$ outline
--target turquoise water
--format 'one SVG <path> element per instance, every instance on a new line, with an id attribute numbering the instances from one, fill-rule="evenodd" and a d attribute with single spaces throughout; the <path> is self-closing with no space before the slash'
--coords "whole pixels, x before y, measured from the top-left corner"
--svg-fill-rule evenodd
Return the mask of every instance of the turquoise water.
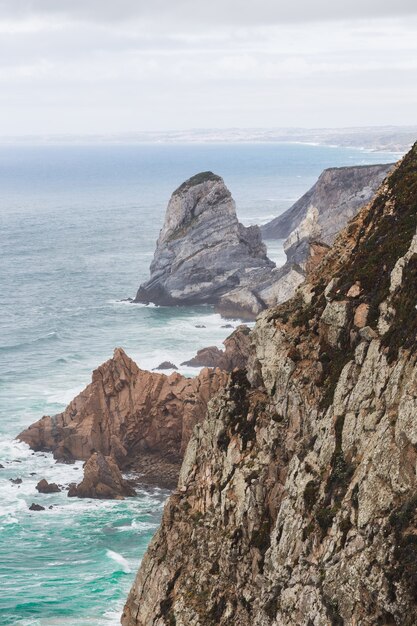
<path id="1" fill-rule="evenodd" d="M 368 153 L 364 151 L 300 145 L 245 145 L 219 146 L 52 146 L 0 147 L 0 463 L 5 466 L 0 471 L 0 623 L 4 625 L 117 625 L 121 608 L 143 552 L 158 525 L 166 492 L 142 490 L 136 497 L 118 503 L 68 499 L 65 493 L 41 496 L 34 487 L 43 476 L 65 486 L 81 475 L 81 464 L 57 465 L 50 455 L 36 454 L 13 440 L 20 430 L 41 416 L 59 411 L 90 381 L 91 370 L 111 356 L 115 346 L 122 346 L 143 368 L 152 368 L 165 359 L 178 364 L 206 345 L 219 345 L 230 331 L 210 307 L 182 308 L 145 307 L 119 301 L 134 294 L 140 282 L 145 280 L 170 193 L 184 180 L 199 171 L 210 169 L 223 176 L 237 201 L 238 215 L 245 224 L 262 223 L 279 214 L 308 189 L 325 167 L 391 161 L 398 155 Z M 276 261 L 282 262 L 281 241 L 269 246 Z M 44 512 L 30 512 L 27 506 L 36 501 L 47 507 Z M 21 477 L 21 485 L 10 482 Z"/>

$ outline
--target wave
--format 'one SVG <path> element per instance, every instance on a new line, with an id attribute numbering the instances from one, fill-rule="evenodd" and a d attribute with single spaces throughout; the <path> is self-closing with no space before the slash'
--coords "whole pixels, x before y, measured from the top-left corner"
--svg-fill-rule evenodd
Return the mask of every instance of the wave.
<path id="1" fill-rule="evenodd" d="M 106 552 L 106 556 L 118 564 L 125 573 L 131 573 L 131 569 L 127 561 L 122 555 L 118 553 L 108 549 Z"/>
<path id="2" fill-rule="evenodd" d="M 45 335 L 26 341 L 19 343 L 4 346 L 0 346 L 0 351 L 4 352 L 9 351 L 14 351 L 18 350 L 23 349 L 28 346 L 33 346 L 31 345 L 42 343 L 46 343 L 51 341 L 55 341 L 60 339 L 59 333 L 55 331 L 51 331 Z"/>

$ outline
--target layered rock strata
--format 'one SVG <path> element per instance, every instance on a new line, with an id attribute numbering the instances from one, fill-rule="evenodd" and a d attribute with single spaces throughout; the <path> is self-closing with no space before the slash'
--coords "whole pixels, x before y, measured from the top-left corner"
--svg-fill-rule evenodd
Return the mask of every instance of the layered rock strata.
<path id="1" fill-rule="evenodd" d="M 175 484 L 183 454 L 194 426 L 205 414 L 208 401 L 225 382 L 227 374 L 219 370 L 203 369 L 197 377 L 189 380 L 177 373 L 167 375 L 141 370 L 125 353 L 121 348 L 117 348 L 112 359 L 108 360 L 93 372 L 92 381 L 68 406 L 63 413 L 53 416 L 45 416 L 20 434 L 18 438 L 35 450 L 51 451 L 57 460 L 69 462 L 76 459 L 88 460 L 94 451 L 114 458 L 121 469 L 132 469 L 141 474 L 146 482 L 169 486 Z"/>
<path id="2" fill-rule="evenodd" d="M 302 196 L 298 201 L 282 214 L 261 227 L 263 239 L 286 239 L 291 236 L 292 240 L 309 238 L 320 240 L 328 245 L 332 244 L 336 235 L 359 210 L 363 206 L 369 202 L 389 172 L 393 169 L 393 164 L 384 164 L 347 167 L 331 168 L 324 170 L 313 187 Z"/>
<path id="3" fill-rule="evenodd" d="M 185 455 L 177 491 L 168 499 L 160 529 L 149 546 L 121 617 L 124 626 L 230 626 L 389 625 L 411 626 L 417 622 L 417 421 L 417 144 L 388 178 L 373 201 L 359 212 L 294 299 L 261 315 L 253 332 L 253 350 L 246 370 L 232 372 L 229 385 L 209 403 L 206 420 L 197 425 Z"/>
<path id="4" fill-rule="evenodd" d="M 227 316 L 252 319 L 267 306 L 283 300 L 289 297 L 288 278 L 281 284 L 279 280 L 283 274 L 266 255 L 266 247 L 262 242 L 259 227 L 255 226 L 245 227 L 237 220 L 235 204 L 229 191 L 221 178 L 211 172 L 203 172 L 189 179 L 174 192 L 168 204 L 164 224 L 159 236 L 154 257 L 150 269 L 150 279 L 139 287 L 135 301 L 145 303 L 153 302 L 160 305 L 193 304 L 214 304 L 221 313 Z"/>

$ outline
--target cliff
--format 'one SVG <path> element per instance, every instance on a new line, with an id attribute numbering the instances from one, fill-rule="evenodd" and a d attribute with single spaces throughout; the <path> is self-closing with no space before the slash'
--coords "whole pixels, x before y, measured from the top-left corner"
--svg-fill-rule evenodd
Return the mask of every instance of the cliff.
<path id="1" fill-rule="evenodd" d="M 388 173 L 393 168 L 393 164 L 333 168 L 324 170 L 313 187 L 302 196 L 298 201 L 282 214 L 261 227 L 263 239 L 285 239 L 290 236 L 301 239 L 307 235 L 314 239 L 318 239 L 329 245 L 333 242 L 336 235 L 358 211 L 364 204 L 368 203 Z"/>
<path id="2" fill-rule="evenodd" d="M 372 202 L 363 208 L 336 240 L 334 246 L 293 300 L 260 315 L 252 335 L 253 347 L 246 370 L 233 372 L 228 386 L 209 403 L 206 419 L 196 426 L 185 455 L 177 491 L 168 499 L 160 528 L 149 547 L 127 601 L 122 620 L 123 626 L 226 626 L 389 625 L 411 626 L 417 622 L 417 426 L 417 308 L 417 144 L 387 179 Z"/>
<path id="3" fill-rule="evenodd" d="M 204 417 L 208 401 L 227 379 L 227 374 L 219 370 L 203 369 L 197 377 L 189 380 L 177 373 L 167 375 L 141 370 L 126 354 L 121 348 L 117 348 L 112 359 L 108 360 L 93 372 L 92 381 L 68 406 L 63 413 L 53 416 L 45 416 L 18 435 L 18 439 L 25 442 L 33 449 L 53 452 L 55 458 L 60 461 L 88 460 L 94 452 L 113 457 L 121 469 L 131 469 L 142 475 L 145 480 L 163 486 L 171 486 L 176 483 L 181 460 L 195 423 Z"/>

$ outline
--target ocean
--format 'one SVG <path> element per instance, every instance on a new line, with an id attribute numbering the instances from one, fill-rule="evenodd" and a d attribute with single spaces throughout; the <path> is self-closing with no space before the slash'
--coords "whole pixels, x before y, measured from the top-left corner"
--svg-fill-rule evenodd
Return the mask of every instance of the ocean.
<path id="1" fill-rule="evenodd" d="M 14 441 L 16 434 L 43 415 L 59 412 L 91 379 L 91 370 L 112 356 L 114 347 L 121 346 L 143 368 L 151 369 L 166 359 L 178 365 L 206 345 L 219 345 L 230 332 L 211 307 L 148 307 L 121 301 L 134 296 L 140 283 L 145 280 L 170 193 L 182 182 L 199 171 L 211 170 L 222 176 L 235 198 L 239 219 L 246 225 L 265 222 L 284 211 L 313 184 L 325 167 L 391 162 L 400 155 L 345 148 L 290 144 L 179 145 L 145 144 L 137 145 L 84 145 L 0 146 L 0 465 L 0 623 L 5 626 L 115 626 L 140 560 L 159 522 L 167 491 L 141 489 L 136 497 L 120 502 L 68 499 L 65 491 L 50 495 L 38 494 L 34 486 L 42 477 L 64 486 L 80 478 L 83 464 L 68 465 L 56 464 L 51 455 L 31 452 L 26 445 Z M 282 241 L 269 244 L 270 257 L 283 264 Z M 34 512 L 27 509 L 33 501 L 46 507 L 46 511 Z M 187 375 L 196 374 L 194 369 L 181 369 Z"/>

